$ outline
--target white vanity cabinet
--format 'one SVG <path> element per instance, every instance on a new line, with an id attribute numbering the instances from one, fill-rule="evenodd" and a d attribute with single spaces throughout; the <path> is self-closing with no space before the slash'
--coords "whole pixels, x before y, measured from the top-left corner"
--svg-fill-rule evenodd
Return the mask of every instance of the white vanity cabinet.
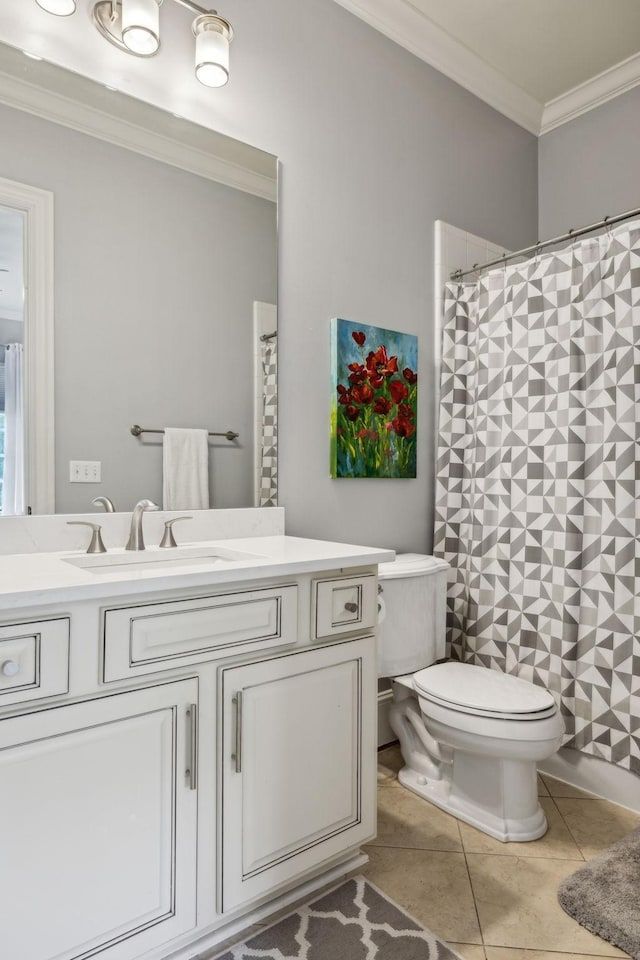
<path id="1" fill-rule="evenodd" d="M 3 915 L 0 954 L 8 960 L 68 960 L 103 953 L 114 960 L 131 960 L 195 927 L 197 795 L 192 764 L 198 691 L 196 678 L 38 711 L 0 721 L 0 911 Z"/>
<path id="2" fill-rule="evenodd" d="M 251 900 L 372 836 L 375 830 L 376 712 L 372 691 L 377 686 L 373 638 L 358 639 L 220 670 L 221 699 L 220 748 L 220 774 L 222 798 L 221 837 L 221 911 L 226 911 Z"/>
<path id="3" fill-rule="evenodd" d="M 375 631 L 377 587 L 375 563 L 385 552 L 283 537 L 272 539 L 285 558 L 272 570 L 216 575 L 196 571 L 176 579 L 144 576 L 118 584 L 66 563 L 58 592 L 33 588 L 31 605 L 0 598 L 0 707 L 0 959 L 5 960 L 184 960 L 210 952 L 226 937 L 365 862 L 358 847 L 375 835 L 377 681 Z M 261 552 L 253 540 L 246 552 Z"/>

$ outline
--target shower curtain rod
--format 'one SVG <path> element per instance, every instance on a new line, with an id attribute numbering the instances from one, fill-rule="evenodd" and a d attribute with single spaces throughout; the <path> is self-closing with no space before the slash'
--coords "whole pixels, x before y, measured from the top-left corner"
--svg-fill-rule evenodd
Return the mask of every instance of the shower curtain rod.
<path id="1" fill-rule="evenodd" d="M 476 273 L 500 264 L 504 264 L 514 258 L 537 252 L 546 247 L 568 240 L 572 240 L 578 237 L 603 227 L 609 227 L 624 220 L 640 215 L 640 207 L 613 217 L 606 217 L 602 220 L 588 226 L 575 230 L 571 229 L 566 233 L 554 238 L 535 244 L 480 265 L 474 264 L 471 269 L 454 271 L 450 276 L 451 281 L 460 280 L 467 275 Z"/>

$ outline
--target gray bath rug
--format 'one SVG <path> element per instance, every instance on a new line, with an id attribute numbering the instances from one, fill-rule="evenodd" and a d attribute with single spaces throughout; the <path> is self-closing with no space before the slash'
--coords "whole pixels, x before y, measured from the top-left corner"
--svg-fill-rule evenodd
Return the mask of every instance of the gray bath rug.
<path id="1" fill-rule="evenodd" d="M 640 960 L 640 827 L 589 862 L 565 880 L 559 888 L 558 897 L 560 904 L 565 911 L 587 929 L 626 952 L 635 960 Z"/>
<path id="2" fill-rule="evenodd" d="M 360 875 L 349 880 L 239 944 L 218 955 L 215 960 L 343 960 L 460 960 L 459 955 L 422 926 Z"/>

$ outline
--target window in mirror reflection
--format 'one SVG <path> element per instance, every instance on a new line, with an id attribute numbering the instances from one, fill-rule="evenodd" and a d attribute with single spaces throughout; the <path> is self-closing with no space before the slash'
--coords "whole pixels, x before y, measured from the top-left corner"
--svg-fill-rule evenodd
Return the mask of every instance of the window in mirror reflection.
<path id="1" fill-rule="evenodd" d="M 24 363 L 24 260 L 25 218 L 24 212 L 0 206 L 0 513 L 5 516 L 25 514 L 25 510 L 23 369 Z"/>

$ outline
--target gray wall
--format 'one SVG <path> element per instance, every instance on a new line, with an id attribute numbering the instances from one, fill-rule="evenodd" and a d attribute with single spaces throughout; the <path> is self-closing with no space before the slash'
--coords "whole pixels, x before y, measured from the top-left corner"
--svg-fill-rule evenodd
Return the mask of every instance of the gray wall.
<path id="1" fill-rule="evenodd" d="M 278 155 L 281 161 L 279 290 L 280 412 L 280 504 L 286 508 L 287 533 L 422 551 L 431 547 L 432 521 L 433 379 L 433 220 L 440 218 L 513 249 L 535 241 L 537 228 L 537 139 L 329 0 L 272 0 L 267 4 L 229 3 L 225 10 L 237 30 L 232 49 L 232 78 L 220 101 L 212 100 L 212 114 L 221 130 Z M 419 335 L 420 437 L 417 480 L 330 480 L 329 475 L 329 319 L 338 316 Z"/>
<path id="2" fill-rule="evenodd" d="M 640 155 L 640 86 L 542 136 L 539 143 L 539 234 L 541 238 L 559 235 L 564 232 L 640 206 L 638 159 Z"/>
<path id="3" fill-rule="evenodd" d="M 434 419 L 433 300 L 434 221 L 439 218 L 513 249 L 534 241 L 537 234 L 537 139 L 343 9 L 332 0 L 270 0 L 269 4 L 229 0 L 223 12 L 234 24 L 231 82 L 222 91 L 211 90 L 211 126 L 281 157 L 279 245 L 280 502 L 286 509 L 288 533 L 422 551 L 431 548 L 432 528 Z M 420 383 L 418 474 L 417 480 L 330 480 L 329 475 L 329 319 L 336 316 L 419 335 Z M 111 323 L 121 324 L 120 351 L 135 350 L 125 377 L 113 388 L 113 407 L 103 413 L 119 439 L 132 420 L 157 422 L 155 389 L 144 404 L 124 402 L 133 372 L 148 348 L 135 310 L 127 308 L 123 317 L 110 299 L 111 269 L 105 266 L 89 304 L 81 307 L 75 287 L 66 293 L 60 309 L 72 315 L 80 340 L 65 334 L 58 349 L 61 355 L 76 341 L 82 356 L 66 407 L 84 405 L 84 388 L 95 379 L 86 368 L 86 356 L 116 353 L 99 346 Z M 71 188 L 91 148 L 85 144 L 78 155 L 53 145 L 51 158 L 29 158 L 27 168 L 16 160 L 12 177 L 29 181 L 34 162 L 55 163 Z M 75 241 L 76 276 L 81 277 L 90 266 L 99 236 Z M 190 305 L 175 302 L 172 317 L 184 340 L 201 334 L 189 326 Z M 118 171 L 110 170 L 106 185 L 106 222 L 116 221 Z M 200 424 L 227 418 L 222 395 L 198 408 Z M 175 251 L 189 234 L 189 220 L 181 206 L 175 204 Z M 135 480 L 145 453 L 132 441 L 126 467 Z M 180 359 L 175 357 L 159 371 L 154 360 L 147 374 L 156 386 Z M 169 349 L 176 327 L 164 325 L 163 347 Z M 154 176 L 159 184 L 181 174 L 157 170 Z M 90 303 L 105 300 L 100 324 Z M 187 391 L 191 371 L 181 366 L 180 377 Z M 95 204 L 94 190 L 85 189 L 82 203 Z M 160 282 L 152 301 L 158 310 L 162 296 Z M 105 157 L 110 148 L 96 142 L 95 150 Z M 9 140 L 2 126 L 1 158 Z M 83 459 L 98 455 L 86 446 Z"/>
<path id="4" fill-rule="evenodd" d="M 199 427 L 240 432 L 240 443 L 232 444 L 222 438 L 209 443 L 214 505 L 228 507 L 253 505 L 253 300 L 275 302 L 277 269 L 276 216 L 275 205 L 21 112 L 0 106 L 0 176 L 53 190 L 55 207 L 55 351 L 56 511 L 86 512 L 94 495 L 108 494 L 120 510 L 128 510 L 143 496 L 161 501 L 162 456 L 161 437 L 132 438 L 130 425 Z M 102 484 L 69 483 L 70 459 L 102 461 Z"/>

